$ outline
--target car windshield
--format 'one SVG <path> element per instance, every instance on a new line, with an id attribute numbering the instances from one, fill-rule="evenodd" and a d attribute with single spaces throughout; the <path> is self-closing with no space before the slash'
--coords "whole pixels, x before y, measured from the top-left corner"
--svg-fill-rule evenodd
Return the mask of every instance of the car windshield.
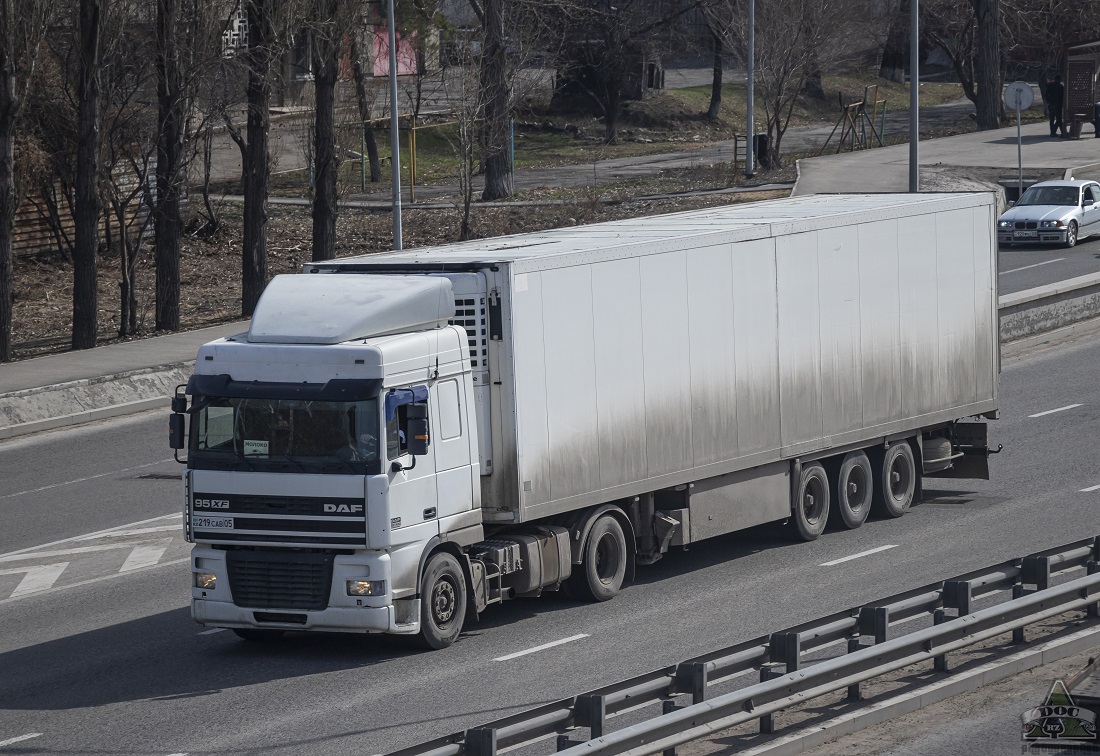
<path id="1" fill-rule="evenodd" d="M 363 463 L 376 463 L 378 459 L 378 437 L 380 422 L 377 399 L 357 401 L 336 401 L 211 397 L 194 413 L 191 424 L 189 457 L 199 462 L 235 461 L 247 469 L 271 469 L 272 462 L 311 472 L 339 471 L 360 473 L 365 467 Z"/>
<path id="2" fill-rule="evenodd" d="M 1078 206 L 1079 190 L 1075 187 L 1032 187 L 1025 191 L 1016 204 L 1018 206 L 1037 205 Z"/>

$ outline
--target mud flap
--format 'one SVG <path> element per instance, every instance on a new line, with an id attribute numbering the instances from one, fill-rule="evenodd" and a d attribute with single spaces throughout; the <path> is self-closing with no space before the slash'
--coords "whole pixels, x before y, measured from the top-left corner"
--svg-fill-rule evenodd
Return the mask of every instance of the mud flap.
<path id="1" fill-rule="evenodd" d="M 925 477 L 934 478 L 976 479 L 990 480 L 988 456 L 1000 452 L 1001 446 L 992 451 L 988 445 L 988 425 L 983 422 L 960 422 L 955 424 L 952 430 L 952 441 L 953 451 L 963 454 L 953 462 L 950 468 L 932 473 L 925 473 Z"/>

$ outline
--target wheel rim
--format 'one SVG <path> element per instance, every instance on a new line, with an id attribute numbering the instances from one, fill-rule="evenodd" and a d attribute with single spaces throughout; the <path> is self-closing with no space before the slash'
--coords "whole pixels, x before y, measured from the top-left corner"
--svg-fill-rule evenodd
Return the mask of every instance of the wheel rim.
<path id="1" fill-rule="evenodd" d="M 904 501 L 908 494 L 912 474 L 909 463 L 903 455 L 900 454 L 895 457 L 890 466 L 889 481 L 891 495 L 894 500 L 899 502 Z"/>
<path id="2" fill-rule="evenodd" d="M 850 509 L 854 512 L 859 512 L 864 506 L 866 497 L 865 494 L 868 488 L 868 479 L 867 470 L 861 465 L 856 465 L 850 469 L 846 484 L 847 500 Z"/>
<path id="3" fill-rule="evenodd" d="M 807 482 L 803 494 L 802 500 L 804 518 L 809 524 L 814 525 L 820 520 L 823 508 L 825 491 L 823 483 L 817 476 L 813 476 Z"/>
<path id="4" fill-rule="evenodd" d="M 617 574 L 621 558 L 621 550 L 618 541 L 612 532 L 605 532 L 596 543 L 595 565 L 597 577 L 604 585 L 613 583 Z"/>
<path id="5" fill-rule="evenodd" d="M 1075 244 L 1077 236 L 1077 225 L 1071 222 L 1068 228 L 1067 234 L 1068 236 L 1067 240 L 1070 245 Z"/>
<path id="6" fill-rule="evenodd" d="M 449 624 L 455 617 L 457 601 L 455 585 L 448 578 L 440 578 L 432 589 L 431 604 L 432 617 L 436 625 L 441 628 Z"/>

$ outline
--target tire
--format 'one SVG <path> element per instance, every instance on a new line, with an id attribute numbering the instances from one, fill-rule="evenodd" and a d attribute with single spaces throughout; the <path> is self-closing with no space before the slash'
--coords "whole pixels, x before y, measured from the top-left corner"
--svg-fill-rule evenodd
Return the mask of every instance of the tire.
<path id="1" fill-rule="evenodd" d="M 933 437 L 925 440 L 923 444 L 923 474 L 935 473 L 952 467 L 953 461 L 949 459 L 953 451 L 952 445 L 949 439 L 941 437 Z M 936 462 L 943 459 L 948 459 L 948 462 Z"/>
<path id="2" fill-rule="evenodd" d="M 252 642 L 266 642 L 275 640 L 280 638 L 285 634 L 285 630 L 273 629 L 247 629 L 235 628 L 231 630 L 241 639 Z"/>
<path id="3" fill-rule="evenodd" d="M 846 529 L 858 529 L 866 520 L 870 512 L 873 493 L 873 482 L 874 478 L 870 461 L 864 451 L 854 451 L 845 455 L 837 469 L 833 480 L 832 493 L 832 500 L 835 504 L 835 511 Z"/>
<path id="4" fill-rule="evenodd" d="M 1073 248 L 1076 244 L 1078 240 L 1078 224 L 1074 221 L 1070 221 L 1067 230 L 1067 238 L 1065 244 L 1065 248 Z"/>
<path id="5" fill-rule="evenodd" d="M 451 553 L 437 552 L 429 560 L 425 567 L 421 582 L 421 630 L 415 641 L 423 648 L 437 650 L 450 646 L 458 637 L 463 627 L 467 602 L 466 595 L 466 581 L 460 563 Z"/>
<path id="6" fill-rule="evenodd" d="M 911 446 L 906 442 L 900 442 L 892 445 L 880 454 L 877 477 L 874 491 L 875 495 L 873 504 L 877 513 L 884 517 L 893 518 L 901 517 L 911 506 L 916 490 L 917 474 L 914 455 Z"/>
<path id="7" fill-rule="evenodd" d="M 830 504 L 828 476 L 820 463 L 812 463 L 802 467 L 801 474 L 795 499 L 792 503 L 792 517 L 798 537 L 804 541 L 812 541 L 819 537 L 824 530 L 828 519 Z"/>
<path id="8" fill-rule="evenodd" d="M 582 563 L 569 580 L 569 587 L 572 594 L 582 600 L 597 602 L 607 601 L 617 595 L 624 581 L 629 554 L 622 526 L 613 515 L 605 514 L 593 524 L 584 546 Z"/>

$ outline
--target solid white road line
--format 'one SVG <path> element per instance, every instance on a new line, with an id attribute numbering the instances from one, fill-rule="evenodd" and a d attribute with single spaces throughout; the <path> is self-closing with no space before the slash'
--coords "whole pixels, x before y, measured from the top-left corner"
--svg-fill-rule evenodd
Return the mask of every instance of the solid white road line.
<path id="1" fill-rule="evenodd" d="M 876 548 L 838 559 L 826 562 L 819 565 L 823 567 L 828 566 L 833 566 L 845 562 L 891 549 L 897 547 L 897 545 L 885 545 Z"/>
<path id="2" fill-rule="evenodd" d="M 16 569 L 0 570 L 0 574 L 25 574 L 25 576 L 13 592 L 9 598 L 17 598 L 28 594 L 41 592 L 50 589 L 69 564 L 67 561 L 55 564 Z"/>
<path id="3" fill-rule="evenodd" d="M 536 652 L 588 637 L 588 634 L 580 634 L 538 646 L 522 651 L 495 658 L 494 661 L 505 661 L 531 654 Z"/>
<path id="4" fill-rule="evenodd" d="M 1063 258 L 1057 258 L 1038 263 L 1000 272 L 999 275 L 1003 275 L 1046 265 L 1066 260 Z"/>
<path id="5" fill-rule="evenodd" d="M 168 538 L 149 545 L 138 546 L 133 549 L 119 571 L 125 572 L 150 566 L 157 564 L 173 540 Z"/>
<path id="6" fill-rule="evenodd" d="M 98 538 L 103 538 L 124 537 L 176 530 L 182 531 L 182 515 L 170 515 L 175 518 L 179 518 L 179 522 L 166 525 L 151 527 L 132 529 L 114 530 L 110 532 L 76 537 L 76 541 L 91 540 Z"/>
<path id="7" fill-rule="evenodd" d="M 100 478 L 124 473 L 172 462 L 172 457 L 164 460 L 123 469 L 99 474 L 82 478 L 44 486 L 37 488 L 4 495 L 0 495 L 0 499 L 5 499 L 65 486 L 88 481 Z"/>
<path id="8" fill-rule="evenodd" d="M 209 635 L 226 631 L 228 628 L 215 628 L 207 630 L 197 633 L 201 636 Z"/>
<path id="9" fill-rule="evenodd" d="M 1090 492 L 1098 490 L 1100 490 L 1100 485 L 1095 485 L 1097 486 L 1094 486 L 1082 489 L 1078 492 Z"/>
<path id="10" fill-rule="evenodd" d="M 1079 403 L 1076 403 L 1058 408 L 1037 413 L 1027 416 L 1030 418 L 1036 418 L 1060 412 L 1076 408 L 1083 405 Z"/>
<path id="11" fill-rule="evenodd" d="M 0 741 L 0 747 L 3 747 L 35 738 L 42 736 L 44 733 L 29 733 L 20 736 Z"/>
<path id="12" fill-rule="evenodd" d="M 8 552 L 4 554 L 0 554 L 0 558 L 23 554 L 41 549 L 82 540 L 89 540 L 96 537 L 109 535 L 117 532 L 121 529 L 144 525 L 173 518 L 178 519 L 183 517 L 179 511 L 173 513 L 152 518 L 87 534 L 64 539 Z"/>

